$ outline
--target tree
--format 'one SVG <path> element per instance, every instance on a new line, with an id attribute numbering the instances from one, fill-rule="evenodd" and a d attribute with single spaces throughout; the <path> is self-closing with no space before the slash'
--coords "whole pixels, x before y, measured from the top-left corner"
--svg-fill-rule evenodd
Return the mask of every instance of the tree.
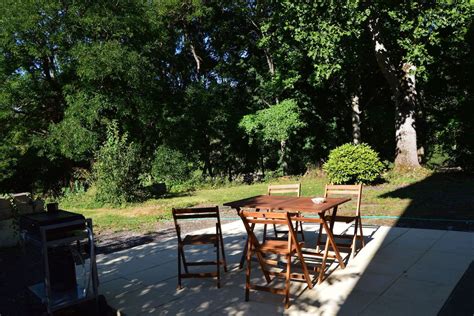
<path id="1" fill-rule="evenodd" d="M 395 165 L 399 167 L 419 167 L 416 125 L 415 124 L 420 97 L 417 87 L 417 79 L 427 79 L 425 70 L 427 65 L 434 61 L 430 51 L 434 46 L 438 46 L 440 42 L 440 30 L 447 28 L 463 28 L 465 21 L 467 4 L 417 1 L 394 3 L 382 1 L 374 3 L 371 9 L 372 13 L 368 23 L 374 45 L 374 50 L 378 65 L 392 91 L 395 104 L 396 114 L 395 122 L 396 128 L 396 152 Z"/>
<path id="2" fill-rule="evenodd" d="M 302 174 L 309 164 L 320 164 L 332 149 L 346 142 L 366 142 L 380 152 L 382 159 L 395 159 L 397 165 L 419 166 L 417 150 L 425 152 L 423 164 L 436 155 L 446 157 L 445 163 L 467 167 L 473 161 L 472 128 L 469 111 L 472 100 L 472 60 L 473 6 L 465 2 L 403 1 L 345 2 L 271 1 L 224 0 L 218 1 L 187 0 L 147 1 L 3 1 L 0 6 L 0 186 L 3 191 L 20 190 L 60 191 L 73 180 L 76 167 L 90 170 L 96 153 L 107 138 L 107 126 L 114 120 L 139 149 L 141 158 L 151 161 L 158 146 L 173 148 L 200 169 L 203 177 L 226 177 L 232 181 L 238 174 L 262 170 L 283 170 L 288 174 Z"/>
<path id="3" fill-rule="evenodd" d="M 280 143 L 281 147 L 279 163 L 282 172 L 286 175 L 287 169 L 287 163 L 285 155 L 286 151 L 285 146 L 290 137 L 300 128 L 305 124 L 301 121 L 298 107 L 295 101 L 289 99 L 276 104 L 266 109 L 260 110 L 254 114 L 250 114 L 243 117 L 240 126 L 250 135 L 259 138 L 263 143 L 268 142 L 276 142 Z"/>

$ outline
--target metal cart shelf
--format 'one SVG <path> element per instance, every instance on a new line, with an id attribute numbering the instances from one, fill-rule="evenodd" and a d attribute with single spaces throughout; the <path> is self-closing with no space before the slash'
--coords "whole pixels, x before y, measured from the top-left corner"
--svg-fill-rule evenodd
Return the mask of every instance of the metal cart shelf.
<path id="1" fill-rule="evenodd" d="M 41 226 L 39 236 L 23 231 L 22 234 L 24 240 L 40 248 L 44 267 L 44 281 L 28 287 L 46 306 L 49 315 L 58 310 L 90 300 L 95 300 L 97 307 L 98 293 L 98 278 L 95 254 L 95 249 L 94 238 L 91 219 L 85 219 L 85 229 L 76 230 L 78 229 L 71 230 L 71 234 L 62 238 L 54 239 L 48 238 L 52 232 L 70 227 L 76 227 L 84 224 L 84 220 L 77 220 L 61 223 Z M 82 286 L 77 284 L 75 288 L 64 290 L 53 290 L 51 286 L 51 272 L 49 266 L 49 254 L 48 250 L 57 247 L 63 247 L 66 246 L 77 247 L 79 256 L 84 256 L 84 249 L 88 249 L 85 252 L 89 259 L 89 270 L 87 274 L 87 285 Z M 87 248 L 82 248 L 85 244 Z"/>

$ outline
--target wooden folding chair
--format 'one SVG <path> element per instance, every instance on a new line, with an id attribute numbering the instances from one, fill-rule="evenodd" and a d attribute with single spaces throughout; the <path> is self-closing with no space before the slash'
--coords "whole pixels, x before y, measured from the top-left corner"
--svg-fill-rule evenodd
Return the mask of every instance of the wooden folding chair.
<path id="1" fill-rule="evenodd" d="M 274 185 L 269 185 L 268 187 L 267 194 L 270 195 L 285 193 L 295 193 L 297 197 L 301 197 L 301 183 L 296 184 Z M 303 221 L 300 222 L 296 222 L 296 233 L 301 235 L 301 239 L 305 242 L 303 226 Z M 289 232 L 285 230 L 278 230 L 278 226 L 274 225 L 273 226 L 275 238 L 279 238 L 278 233 L 286 234 Z M 266 225 L 264 228 L 264 241 L 266 238 Z M 302 216 L 300 212 L 297 212 L 298 216 Z"/>
<path id="2" fill-rule="evenodd" d="M 289 308 L 290 280 L 293 279 L 303 280 L 307 283 L 309 288 L 313 287 L 312 281 L 307 268 L 302 252 L 301 248 L 304 243 L 297 240 L 295 230 L 291 221 L 297 221 L 302 219 L 294 213 L 280 212 L 250 212 L 241 210 L 239 214 L 243 222 L 245 228 L 248 234 L 248 249 L 246 257 L 247 264 L 246 275 L 245 300 L 248 301 L 250 289 L 265 291 L 285 296 L 285 308 Z M 266 225 L 271 224 L 288 226 L 288 240 L 266 240 L 260 243 L 254 233 L 255 224 L 261 224 Z M 251 274 L 251 258 L 255 254 L 267 282 L 266 286 L 251 284 L 250 280 Z M 285 278 L 285 288 L 272 287 L 268 285 L 277 277 L 281 277 Z M 279 260 L 270 258 L 271 253 L 279 258 L 284 257 L 286 262 L 286 271 L 277 271 Z M 297 257 L 304 273 L 292 273 L 291 269 L 294 257 Z"/>
<path id="3" fill-rule="evenodd" d="M 224 265 L 224 271 L 227 272 L 227 267 L 219 213 L 218 206 L 213 207 L 172 209 L 172 212 L 178 240 L 178 288 L 182 288 L 182 278 L 194 278 L 217 277 L 217 287 L 220 288 L 220 265 Z M 215 234 L 186 235 L 184 238 L 181 238 L 181 227 L 178 222 L 179 220 L 186 219 L 201 219 L 204 218 L 211 219 L 216 218 L 216 230 Z M 187 262 L 184 250 L 185 246 L 192 246 L 194 245 L 213 245 L 216 249 L 216 261 Z M 202 266 L 205 265 L 216 265 L 216 272 L 190 273 L 188 267 L 193 266 Z M 183 265 L 185 273 L 182 273 L 181 264 Z M 220 252 L 222 255 L 222 260 L 220 260 Z"/>
<path id="4" fill-rule="evenodd" d="M 355 255 L 357 246 L 357 240 L 359 239 L 361 243 L 361 248 L 365 246 L 361 218 L 361 214 L 360 210 L 362 194 L 362 184 L 356 185 L 325 185 L 325 193 L 324 197 L 345 196 L 357 197 L 354 215 L 336 215 L 333 219 L 333 215 L 326 215 L 325 217 L 326 221 L 333 221 L 330 228 L 332 232 L 334 222 L 340 222 L 349 223 L 354 222 L 354 235 L 349 235 L 345 234 L 335 236 L 336 238 L 351 239 L 351 244 L 343 243 L 337 243 L 338 248 L 350 248 L 350 255 L 352 259 Z M 321 245 L 321 228 L 318 235 L 317 246 Z"/>

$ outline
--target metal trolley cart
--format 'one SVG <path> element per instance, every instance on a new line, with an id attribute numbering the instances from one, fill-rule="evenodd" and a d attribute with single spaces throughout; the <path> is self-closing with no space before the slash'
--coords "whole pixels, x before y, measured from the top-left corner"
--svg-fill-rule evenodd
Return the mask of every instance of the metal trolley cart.
<path id="1" fill-rule="evenodd" d="M 47 312 L 51 314 L 58 310 L 91 300 L 98 307 L 98 278 L 95 254 L 94 238 L 91 219 L 85 219 L 82 215 L 59 210 L 58 211 L 25 215 L 20 218 L 20 229 L 24 241 L 38 250 L 43 264 L 44 281 L 28 287 L 46 306 Z M 83 273 L 79 280 L 76 274 L 76 265 L 82 265 Z M 88 258 L 89 264 L 85 265 Z"/>

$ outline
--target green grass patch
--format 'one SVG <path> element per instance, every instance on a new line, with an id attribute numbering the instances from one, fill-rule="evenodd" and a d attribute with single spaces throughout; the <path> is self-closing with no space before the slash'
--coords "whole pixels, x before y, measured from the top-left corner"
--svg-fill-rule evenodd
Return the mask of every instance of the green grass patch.
<path id="1" fill-rule="evenodd" d="M 364 187 L 362 210 L 363 215 L 376 216 L 402 216 L 436 218 L 453 218 L 474 219 L 472 208 L 474 204 L 474 177 L 465 175 L 437 174 L 427 171 L 418 170 L 404 174 L 393 173 L 386 177 L 387 182 L 377 185 Z M 93 198 L 93 189 L 85 193 L 68 196 L 59 202 L 62 208 L 77 212 L 93 219 L 96 231 L 100 232 L 111 231 L 115 232 L 128 230 L 142 232 L 155 231 L 157 222 L 171 219 L 171 208 L 187 207 L 199 205 L 221 205 L 226 202 L 245 198 L 266 193 L 269 182 L 250 185 L 237 185 L 218 188 L 196 190 L 185 194 L 179 194 L 157 199 L 151 199 L 141 203 L 132 203 L 118 207 L 103 205 L 97 205 Z M 322 176 L 317 177 L 283 178 L 271 182 L 277 184 L 302 182 L 302 196 L 322 196 L 327 179 Z M 354 204 L 349 203 L 343 206 L 341 212 L 349 211 Z"/>

